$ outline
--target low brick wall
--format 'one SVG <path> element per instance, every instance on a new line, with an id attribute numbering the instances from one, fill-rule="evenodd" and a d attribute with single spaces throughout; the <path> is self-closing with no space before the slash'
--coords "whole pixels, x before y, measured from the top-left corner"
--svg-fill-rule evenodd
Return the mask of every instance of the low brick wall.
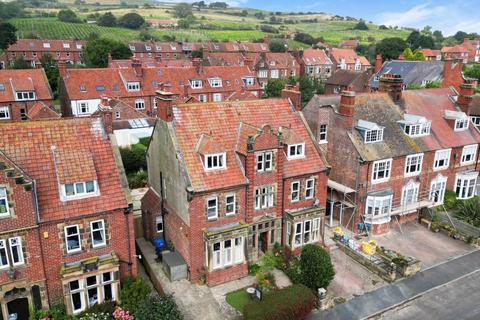
<path id="1" fill-rule="evenodd" d="M 141 261 L 144 268 L 152 283 L 157 292 L 161 295 L 163 295 L 164 291 L 160 283 L 159 279 L 155 276 L 155 272 L 152 268 L 152 264 L 153 265 L 157 264 L 156 259 L 157 257 L 154 246 L 149 242 L 144 239 L 136 239 L 136 247 L 137 251 L 142 257 Z"/>

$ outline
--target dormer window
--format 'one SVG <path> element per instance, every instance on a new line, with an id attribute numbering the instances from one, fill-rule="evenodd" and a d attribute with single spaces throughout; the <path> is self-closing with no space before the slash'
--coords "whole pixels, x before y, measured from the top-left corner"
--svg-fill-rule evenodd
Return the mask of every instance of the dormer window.
<path id="1" fill-rule="evenodd" d="M 401 125 L 405 134 L 411 137 L 415 137 L 429 135 L 431 130 L 431 122 L 424 117 L 415 115 L 405 114 L 403 120 L 398 121 Z"/>
<path id="2" fill-rule="evenodd" d="M 209 78 L 209 82 L 211 87 L 222 87 L 222 80 L 219 78 Z"/>
<path id="3" fill-rule="evenodd" d="M 77 44 L 76 47 L 79 51 L 80 50 L 82 49 L 82 45 L 81 44 Z"/>
<path id="4" fill-rule="evenodd" d="M 145 47 L 146 51 L 151 51 L 151 46 L 146 45 Z"/>
<path id="5" fill-rule="evenodd" d="M 190 80 L 190 84 L 191 88 L 195 88 L 194 89 L 198 88 L 202 88 L 202 81 L 200 80 Z"/>
<path id="6" fill-rule="evenodd" d="M 129 46 L 129 47 L 131 51 L 135 51 L 135 47 L 132 45 Z"/>
<path id="7" fill-rule="evenodd" d="M 70 44 L 68 43 L 63 43 L 63 48 L 68 49 L 70 48 Z"/>
<path id="8" fill-rule="evenodd" d="M 31 91 L 29 92 L 16 92 L 16 95 L 17 101 L 26 101 L 35 100 L 35 92 Z"/>
<path id="9" fill-rule="evenodd" d="M 454 131 L 464 131 L 468 129 L 469 125 L 469 120 L 467 119 L 457 119 L 456 118 L 455 123 Z"/>
<path id="10" fill-rule="evenodd" d="M 46 48 L 50 48 L 51 47 L 50 43 L 43 43 L 43 47 Z"/>
<path id="11" fill-rule="evenodd" d="M 83 182 L 69 183 L 62 185 L 62 192 L 66 200 L 70 200 L 99 195 L 98 188 L 96 181 L 85 181 Z"/>
<path id="12" fill-rule="evenodd" d="M 128 82 L 127 85 L 127 91 L 131 92 L 140 91 L 140 83 L 138 82 Z"/>
<path id="13" fill-rule="evenodd" d="M 251 86 L 255 84 L 255 78 L 251 77 L 246 77 L 242 78 L 243 81 L 246 86 Z"/>
<path id="14" fill-rule="evenodd" d="M 287 157 L 290 161 L 290 159 L 294 159 L 303 158 L 305 155 L 304 151 L 305 147 L 305 144 L 303 143 L 299 143 L 301 144 L 293 144 L 288 146 L 288 153 Z"/>
<path id="15" fill-rule="evenodd" d="M 205 155 L 205 170 L 208 171 L 214 170 L 223 169 L 226 167 L 226 154 L 224 153 L 220 153 L 216 154 L 213 154 Z"/>
<path id="16" fill-rule="evenodd" d="M 375 123 L 367 121 L 361 120 L 359 120 L 357 125 L 357 129 L 358 129 L 362 132 L 364 139 L 365 144 L 379 142 L 383 141 L 383 133 L 384 127 L 379 126 Z"/>

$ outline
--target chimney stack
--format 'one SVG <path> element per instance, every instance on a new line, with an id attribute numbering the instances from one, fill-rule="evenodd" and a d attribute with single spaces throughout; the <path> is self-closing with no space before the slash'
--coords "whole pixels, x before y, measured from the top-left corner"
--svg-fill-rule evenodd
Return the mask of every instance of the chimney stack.
<path id="1" fill-rule="evenodd" d="M 467 80 L 461 85 L 460 85 L 458 98 L 457 99 L 457 103 L 460 109 L 468 115 L 469 115 L 470 104 L 473 98 L 474 92 L 474 84 Z"/>
<path id="2" fill-rule="evenodd" d="M 353 117 L 355 109 L 355 91 L 345 90 L 341 93 L 339 108 L 338 112 L 343 116 L 347 117 L 347 123 L 348 129 L 352 129 L 353 127 Z"/>
<path id="3" fill-rule="evenodd" d="M 109 51 L 108 56 L 108 62 L 107 66 L 110 67 L 112 67 L 113 59 L 111 54 Z"/>
<path id="4" fill-rule="evenodd" d="M 376 56 L 375 65 L 375 73 L 377 73 L 381 70 L 382 66 L 382 58 L 381 54 L 377 54 Z"/>
<path id="5" fill-rule="evenodd" d="M 285 85 L 284 90 L 283 88 L 281 97 L 284 98 L 288 98 L 291 102 L 293 105 L 295 109 L 295 111 L 301 111 L 301 95 L 299 83 L 294 84 L 296 85 Z"/>
<path id="6" fill-rule="evenodd" d="M 198 58 L 194 58 L 192 61 L 192 65 L 195 67 L 198 74 L 203 74 L 203 68 L 202 59 Z"/>
<path id="7" fill-rule="evenodd" d="M 131 63 L 133 70 L 134 68 L 135 73 L 138 77 L 142 77 L 143 75 L 142 63 L 141 63 L 139 59 L 133 58 L 132 59 L 132 65 Z"/>
<path id="8" fill-rule="evenodd" d="M 67 70 L 65 61 L 61 60 L 58 61 L 59 74 L 61 78 L 65 78 L 67 75 Z"/>
<path id="9" fill-rule="evenodd" d="M 177 95 L 171 92 L 163 90 L 163 87 L 162 90 L 160 90 L 156 91 L 157 109 L 157 117 L 163 120 L 164 121 L 169 122 L 173 121 L 173 109 L 172 111 L 174 100 Z"/>
<path id="10" fill-rule="evenodd" d="M 108 135 L 113 133 L 113 111 L 109 103 L 110 99 L 107 96 L 103 95 L 101 97 L 101 101 L 98 108 L 98 111 L 99 109 L 103 124 Z"/>
<path id="11" fill-rule="evenodd" d="M 392 74 L 385 74 L 383 75 L 382 75 L 379 81 L 379 86 L 378 90 L 381 92 L 385 92 L 389 94 L 393 101 L 397 101 L 401 99 L 402 92 L 403 88 L 403 80 L 401 76 L 402 75 Z"/>
<path id="12" fill-rule="evenodd" d="M 462 76 L 463 62 L 461 59 L 445 59 L 444 64 L 444 69 L 443 76 L 442 87 L 447 87 L 454 86 L 458 92 L 460 90 L 460 86 L 465 82 Z"/>

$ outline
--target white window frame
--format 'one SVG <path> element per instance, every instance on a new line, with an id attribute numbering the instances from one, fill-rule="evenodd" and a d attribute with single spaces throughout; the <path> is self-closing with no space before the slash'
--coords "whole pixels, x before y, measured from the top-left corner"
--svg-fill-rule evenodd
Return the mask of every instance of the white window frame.
<path id="1" fill-rule="evenodd" d="M 303 222 L 296 222 L 294 225 L 294 236 L 292 240 L 292 245 L 294 248 L 297 247 L 301 247 L 303 242 Z M 297 245 L 296 237 L 297 238 L 298 235 L 300 237 L 300 241 Z M 300 226 L 300 230 L 298 230 L 297 226 Z"/>
<path id="2" fill-rule="evenodd" d="M 423 153 L 419 153 L 419 154 L 408 155 L 405 160 L 405 168 L 404 173 L 405 177 L 407 177 L 416 176 L 420 174 L 422 170 L 423 159 L 424 155 Z M 415 171 L 410 171 L 413 165 L 414 167 L 415 165 Z M 417 162 L 414 164 L 412 164 L 412 160 L 413 161 Z"/>
<path id="3" fill-rule="evenodd" d="M 24 264 L 24 254 L 22 246 L 22 238 L 20 237 L 13 237 L 8 239 L 9 241 L 10 253 L 11 251 L 12 264 L 14 267 L 19 266 Z M 13 248 L 13 247 L 17 247 L 18 253 L 18 259 L 20 259 L 16 262 L 14 261 Z M 16 244 L 12 243 L 16 240 Z"/>
<path id="4" fill-rule="evenodd" d="M 6 212 L 4 213 L 0 213 L 0 217 L 2 217 L 9 216 L 10 214 L 9 204 L 8 197 L 8 191 L 6 187 L 0 187 L 0 203 L 3 202 L 5 202 Z"/>
<path id="5" fill-rule="evenodd" d="M 155 220 L 156 229 L 156 233 L 162 233 L 164 229 L 163 224 L 163 218 L 160 214 L 160 216 L 157 216 Z M 159 225 L 161 225 L 161 228 L 159 228 Z"/>
<path id="6" fill-rule="evenodd" d="M 383 129 L 384 131 L 383 127 L 382 129 L 365 130 L 365 135 L 364 140 L 365 144 L 366 144 L 384 141 L 383 140 Z"/>
<path id="7" fill-rule="evenodd" d="M 234 194 L 227 194 L 225 197 L 225 216 L 232 216 L 236 214 L 236 195 Z M 229 206 L 233 206 L 232 209 L 234 209 L 229 211 L 228 208 Z M 228 200 L 230 199 L 228 198 L 233 199 L 233 202 Z"/>
<path id="8" fill-rule="evenodd" d="M 145 108 L 145 100 L 143 99 L 136 99 L 135 102 L 135 109 L 138 110 L 144 110 Z"/>
<path id="9" fill-rule="evenodd" d="M 0 269 L 5 269 L 10 267 L 10 262 L 7 245 L 7 240 L 5 239 L 0 239 L 0 251 L 3 251 L 6 258 L 6 264 L 2 264 L 1 254 L 0 257 Z"/>
<path id="10" fill-rule="evenodd" d="M 140 82 L 127 82 L 127 91 L 130 92 L 136 92 L 141 91 Z"/>
<path id="11" fill-rule="evenodd" d="M 222 87 L 222 79 L 217 77 L 218 78 L 210 78 L 208 79 L 209 83 L 212 88 L 217 88 Z"/>
<path id="12" fill-rule="evenodd" d="M 258 71 L 258 77 L 261 78 L 267 78 L 268 76 L 268 70 L 264 69 L 262 69 Z"/>
<path id="13" fill-rule="evenodd" d="M 270 72 L 271 78 L 274 79 L 278 79 L 279 77 L 279 70 L 277 69 L 272 69 Z"/>
<path id="14" fill-rule="evenodd" d="M 0 106 L 0 120 L 5 120 L 10 119 L 10 114 L 9 107 L 7 106 Z"/>
<path id="15" fill-rule="evenodd" d="M 190 80 L 190 87 L 193 89 L 198 89 L 203 87 L 202 81 L 200 80 Z"/>
<path id="16" fill-rule="evenodd" d="M 77 314 L 83 312 L 86 308 L 85 294 L 84 285 L 84 281 L 86 280 L 81 279 L 78 279 L 71 281 L 68 284 L 69 288 L 70 304 L 71 302 L 72 312 L 73 314 Z M 75 294 L 78 293 L 80 297 L 81 304 L 81 308 L 76 310 L 74 308 L 73 298 L 73 294 Z M 78 282 L 78 289 L 72 290 L 70 284 L 75 281 Z"/>
<path id="17" fill-rule="evenodd" d="M 214 220 L 218 219 L 218 197 L 208 197 L 206 201 L 206 212 L 207 220 Z M 215 205 L 211 205 L 208 203 L 212 201 L 215 201 Z M 214 210 L 214 215 L 212 215 L 210 214 L 210 210 Z"/>
<path id="18" fill-rule="evenodd" d="M 222 260 L 222 241 L 218 241 L 220 242 L 216 242 L 212 243 L 212 268 L 213 270 L 217 269 L 222 268 L 223 265 Z M 215 250 L 215 246 L 217 243 L 219 247 L 218 250 Z M 215 258 L 218 257 L 218 259 Z"/>
<path id="19" fill-rule="evenodd" d="M 480 116 L 478 115 L 474 115 L 476 116 L 470 116 L 470 119 L 473 125 L 474 124 L 476 126 L 480 126 Z"/>
<path id="20" fill-rule="evenodd" d="M 99 191 L 98 187 L 97 182 L 96 180 L 91 180 L 89 181 L 84 181 L 73 183 L 63 184 L 61 190 L 62 190 L 62 194 L 63 200 L 72 200 L 85 198 L 93 196 L 97 196 L 99 195 Z M 68 195 L 67 192 L 67 186 L 73 186 L 73 192 L 75 192 L 71 195 Z M 87 184 L 92 184 L 93 182 L 93 191 L 87 192 Z M 83 192 L 79 192 L 77 189 L 80 185 L 82 189 L 83 187 Z"/>
<path id="21" fill-rule="evenodd" d="M 318 242 L 318 241 L 320 238 L 320 218 L 316 218 L 312 220 L 312 242 Z"/>
<path id="22" fill-rule="evenodd" d="M 253 77 L 244 77 L 243 79 L 242 77 L 243 83 L 244 81 L 245 86 L 253 86 L 255 83 L 255 78 Z"/>
<path id="23" fill-rule="evenodd" d="M 91 240 L 92 246 L 94 248 L 102 247 L 106 246 L 106 234 L 105 221 L 102 219 L 98 220 L 92 221 L 90 223 L 91 236 Z M 102 243 L 95 244 L 94 237 L 94 232 L 100 232 L 103 240 Z M 101 228 L 94 229 L 94 223 L 99 224 L 101 224 Z"/>
<path id="24" fill-rule="evenodd" d="M 288 145 L 288 152 L 287 159 L 290 160 L 304 158 L 305 156 L 305 143 L 297 143 L 299 144 L 294 144 Z"/>
<path id="25" fill-rule="evenodd" d="M 233 264 L 233 242 L 232 240 L 234 239 L 227 239 L 223 241 L 223 256 L 224 260 L 223 263 L 223 267 L 230 266 Z M 231 243 L 229 247 L 227 247 L 227 242 Z"/>
<path id="26" fill-rule="evenodd" d="M 463 147 L 462 152 L 460 164 L 463 166 L 463 165 L 467 165 L 472 164 L 476 162 L 476 157 L 477 153 L 478 145 L 474 144 L 475 145 L 467 145 Z M 472 159 L 467 160 L 467 157 Z"/>
<path id="27" fill-rule="evenodd" d="M 391 159 L 387 159 L 375 161 L 373 162 L 372 179 L 372 184 L 385 182 L 389 180 L 391 175 L 393 159 L 389 158 Z M 381 170 L 386 172 L 386 173 L 383 177 L 379 178 L 378 175 L 379 171 L 379 167 L 384 164 L 385 165 L 385 169 Z"/>
<path id="28" fill-rule="evenodd" d="M 315 179 L 313 178 L 309 178 L 311 179 L 306 179 L 305 184 L 305 199 L 313 199 L 315 194 Z"/>
<path id="29" fill-rule="evenodd" d="M 221 102 L 222 100 L 222 94 L 220 93 L 214 93 L 213 92 L 212 97 L 213 102 Z"/>
<path id="30" fill-rule="evenodd" d="M 254 209 L 256 210 L 260 210 L 274 207 L 274 197 L 275 193 L 274 186 L 272 185 L 268 185 L 266 186 L 260 187 L 256 189 L 255 188 L 254 195 L 255 199 L 254 204 Z"/>
<path id="31" fill-rule="evenodd" d="M 405 185 L 402 189 L 401 206 L 407 206 L 415 203 L 418 202 L 418 197 L 420 185 L 419 183 L 409 182 L 409 183 Z"/>
<path id="32" fill-rule="evenodd" d="M 75 225 L 77 224 L 73 225 L 69 225 L 64 227 L 65 240 L 66 250 L 68 254 L 74 253 L 82 251 L 82 247 L 81 238 L 80 229 L 79 225 Z M 79 247 L 74 249 L 69 249 L 68 241 L 68 237 L 72 237 L 75 236 L 78 238 Z M 71 235 L 68 235 L 67 229 L 71 229 L 69 228 L 76 228 L 76 233 Z"/>
<path id="33" fill-rule="evenodd" d="M 476 183 L 478 176 L 478 172 L 473 173 L 475 174 L 461 173 L 457 174 L 456 177 L 454 187 L 455 187 L 455 191 L 457 198 L 462 200 L 469 199 L 474 197 L 476 192 Z"/>
<path id="34" fill-rule="evenodd" d="M 272 171 L 273 167 L 273 151 L 265 151 L 263 152 L 258 152 L 256 155 L 256 171 L 259 172 L 268 172 Z"/>
<path id="35" fill-rule="evenodd" d="M 328 125 L 326 124 L 321 124 L 319 127 L 319 144 L 323 144 L 328 143 L 327 139 L 328 131 Z"/>
<path id="36" fill-rule="evenodd" d="M 205 171 L 211 171 L 215 170 L 224 169 L 226 168 L 226 153 L 218 153 L 214 154 L 208 154 L 204 156 L 205 166 Z M 209 165 L 209 159 L 211 159 L 211 164 L 209 168 Z M 216 158 L 216 164 L 214 163 Z"/>
<path id="37" fill-rule="evenodd" d="M 392 200 L 393 196 L 391 194 L 386 196 L 367 196 L 365 203 L 365 215 L 369 217 L 376 218 L 388 216 L 390 214 L 392 207 Z"/>
<path id="38" fill-rule="evenodd" d="M 454 127 L 454 131 L 457 132 L 459 132 L 468 130 L 469 126 L 469 118 L 464 118 L 462 119 L 455 119 Z"/>
<path id="39" fill-rule="evenodd" d="M 303 228 L 302 244 L 312 243 L 312 221 L 310 220 L 306 220 L 302 223 L 304 223 Z M 308 228 L 307 230 L 307 226 L 308 224 Z M 308 238 L 307 240 L 307 236 L 308 234 Z"/>
<path id="40" fill-rule="evenodd" d="M 300 181 L 293 181 L 291 184 L 291 203 L 300 201 Z"/>
<path id="41" fill-rule="evenodd" d="M 433 164 L 433 168 L 435 171 L 447 169 L 449 167 L 451 154 L 451 149 L 443 149 L 441 150 L 437 150 L 435 153 L 434 163 Z M 443 162 L 441 166 L 440 163 Z"/>
<path id="42" fill-rule="evenodd" d="M 199 102 L 207 102 L 207 95 L 205 94 L 199 94 L 198 97 Z"/>
<path id="43" fill-rule="evenodd" d="M 244 261 L 244 256 L 243 241 L 243 237 L 236 237 L 232 239 L 234 246 L 234 263 L 240 263 Z"/>
<path id="44" fill-rule="evenodd" d="M 430 184 L 429 200 L 434 201 L 435 194 L 437 193 L 438 197 L 438 201 L 434 202 L 435 205 L 439 205 L 443 204 L 446 189 L 447 177 L 446 177 L 439 175 L 439 176 L 432 180 Z"/>
<path id="45" fill-rule="evenodd" d="M 19 92 L 15 92 L 15 95 L 16 101 L 32 101 L 36 99 L 36 95 L 34 91 L 17 91 Z"/>

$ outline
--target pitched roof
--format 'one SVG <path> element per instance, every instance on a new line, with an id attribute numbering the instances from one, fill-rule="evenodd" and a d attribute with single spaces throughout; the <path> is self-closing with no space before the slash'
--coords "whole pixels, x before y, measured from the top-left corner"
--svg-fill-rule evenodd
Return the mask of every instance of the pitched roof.
<path id="1" fill-rule="evenodd" d="M 420 50 L 424 55 L 426 57 L 436 57 L 440 55 L 441 55 L 441 50 L 437 50 L 425 48 Z"/>
<path id="2" fill-rule="evenodd" d="M 146 116 L 143 112 L 137 110 L 132 106 L 126 102 L 120 99 L 112 99 L 104 97 L 108 99 L 108 105 L 111 107 L 113 119 L 113 130 L 128 129 L 143 127 L 153 127 L 155 123 L 156 119 L 151 117 Z M 101 114 L 100 110 L 96 110 L 92 115 L 93 117 L 100 116 Z M 140 121 L 131 121 L 133 120 L 142 120 Z"/>
<path id="3" fill-rule="evenodd" d="M 468 49 L 462 44 L 458 44 L 460 45 L 457 45 L 449 47 L 443 47 L 441 50 L 442 53 L 468 53 Z"/>
<path id="4" fill-rule="evenodd" d="M 326 84 L 334 85 L 349 86 L 355 81 L 364 82 L 364 85 L 367 84 L 369 76 L 368 73 L 364 72 L 357 72 L 349 70 L 336 70 L 332 76 L 327 79 Z"/>
<path id="5" fill-rule="evenodd" d="M 362 65 L 369 66 L 370 64 L 368 60 L 363 56 L 357 55 L 357 53 L 352 49 L 331 48 L 330 51 L 330 56 L 337 64 L 341 63 L 342 59 L 344 59 L 346 64 L 355 64 L 357 58 L 361 63 Z"/>
<path id="6" fill-rule="evenodd" d="M 299 67 L 298 63 L 291 53 L 287 52 L 274 52 L 276 53 L 270 52 L 266 52 L 262 53 L 246 53 L 246 57 L 252 59 L 256 68 L 263 68 L 267 66 L 267 65 L 273 67 L 280 69 L 293 68 Z"/>
<path id="7" fill-rule="evenodd" d="M 11 102 L 16 100 L 15 91 L 35 91 L 36 96 L 36 100 L 53 100 L 53 97 L 47 78 L 43 69 L 5 69 L 0 71 L 0 102 Z"/>
<path id="8" fill-rule="evenodd" d="M 193 62 L 189 59 L 166 59 L 158 57 L 156 58 L 144 57 L 139 59 L 139 60 L 143 67 L 147 67 L 145 68 L 152 67 L 193 67 Z M 110 62 L 108 67 L 123 68 L 128 68 L 132 66 L 132 59 L 124 59 L 122 60 L 113 60 Z"/>
<path id="9" fill-rule="evenodd" d="M 177 68 L 171 67 L 164 67 L 142 68 L 142 74 L 138 76 L 132 68 L 121 68 L 67 69 L 68 73 L 64 80 L 66 89 L 71 100 L 90 99 L 98 99 L 100 95 L 105 94 L 111 97 L 136 97 L 155 96 L 157 90 L 163 88 L 175 94 L 184 95 L 186 90 L 191 94 L 213 92 L 220 93 L 241 90 L 244 85 L 242 77 L 255 77 L 255 74 L 245 66 L 204 66 L 201 70 L 194 67 Z M 141 90 L 135 92 L 127 91 L 126 84 L 127 81 L 139 81 Z M 223 83 L 222 87 L 211 87 L 208 78 L 220 77 Z M 201 80 L 203 84 L 203 88 L 195 89 L 190 88 L 190 80 Z M 259 84 L 255 83 L 255 84 L 246 88 L 249 90 L 260 90 Z"/>
<path id="10" fill-rule="evenodd" d="M 9 46 L 8 51 L 30 51 L 47 52 L 51 52 L 55 51 L 64 52 L 68 51 L 70 52 L 74 51 L 81 52 L 83 48 L 87 42 L 80 40 L 65 40 L 43 39 L 18 39 L 16 43 Z"/>
<path id="11" fill-rule="evenodd" d="M 325 64 L 329 65 L 333 64 L 332 62 L 323 49 L 307 49 L 303 51 L 302 61 L 303 60 L 306 66 L 307 65 L 325 65 Z"/>
<path id="12" fill-rule="evenodd" d="M 211 66 L 230 66 L 234 65 L 239 66 L 243 66 L 245 63 L 245 57 L 242 53 L 234 52 L 205 52 L 203 58 L 206 63 Z"/>
<path id="13" fill-rule="evenodd" d="M 201 191 L 233 186 L 248 183 L 241 162 L 237 160 L 236 152 L 242 152 L 246 143 L 244 128 L 249 128 L 248 132 L 257 132 L 267 125 L 277 132 L 279 127 L 288 128 L 296 133 L 294 134 L 305 142 L 305 158 L 285 162 L 285 176 L 289 177 L 321 171 L 325 167 L 310 135 L 303 122 L 300 114 L 295 112 L 287 99 L 268 99 L 251 101 L 212 103 L 179 105 L 173 108 L 174 117 L 172 129 L 177 141 L 191 184 L 196 191 Z M 197 152 L 198 142 L 202 136 L 208 136 L 210 141 L 220 141 L 226 155 L 226 169 L 214 171 L 205 172 L 201 155 Z M 202 144 L 203 149 L 207 147 Z"/>
<path id="14" fill-rule="evenodd" d="M 61 115 L 57 113 L 51 108 L 43 103 L 44 102 L 38 101 L 40 102 L 35 103 L 28 111 L 27 115 L 28 119 L 33 120 L 57 119 L 61 117 Z"/>
<path id="15" fill-rule="evenodd" d="M 74 119 L 43 120 L 28 122 L 16 122 L 0 124 L 0 150 L 36 181 L 40 218 L 43 221 L 62 219 L 127 207 L 127 203 L 111 144 L 106 134 L 100 118 L 76 118 Z M 101 195 L 81 199 L 62 202 L 60 198 L 60 182 L 79 182 L 96 175 L 99 188 Z"/>
<path id="16" fill-rule="evenodd" d="M 386 74 L 394 74 L 401 75 L 404 83 L 406 85 L 414 83 L 416 84 L 420 84 L 424 81 L 440 81 L 443 79 L 444 67 L 444 61 L 417 61 L 397 60 L 385 61 L 379 72 L 372 78 L 371 85 L 372 88 L 377 88 L 379 84 L 379 76 Z"/>

